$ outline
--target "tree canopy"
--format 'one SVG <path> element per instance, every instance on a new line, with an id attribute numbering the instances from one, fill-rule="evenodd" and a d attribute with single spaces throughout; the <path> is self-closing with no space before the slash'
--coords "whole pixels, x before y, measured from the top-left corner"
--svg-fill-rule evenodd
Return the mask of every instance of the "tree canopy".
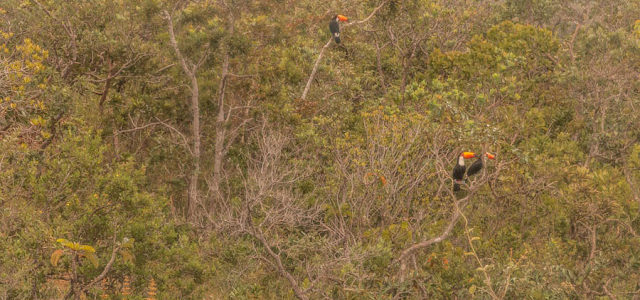
<path id="1" fill-rule="evenodd" d="M 453 298 L 459 299 L 640 298 L 640 74 L 640 2 L 627 0 L 604 1 L 372 0 L 342 1 L 282 0 L 98 1 L 4 0 L 0 8 L 0 299 L 408 299 Z M 451 172 L 461 151 L 496 154 L 477 175 L 467 177 L 455 193 Z M 340 24 L 340 44 L 335 44 L 328 23 L 338 13 L 349 18 Z"/>

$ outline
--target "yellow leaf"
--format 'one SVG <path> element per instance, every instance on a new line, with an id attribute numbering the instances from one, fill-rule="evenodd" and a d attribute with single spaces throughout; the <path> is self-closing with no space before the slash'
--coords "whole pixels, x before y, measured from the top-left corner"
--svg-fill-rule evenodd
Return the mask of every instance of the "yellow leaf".
<path id="1" fill-rule="evenodd" d="M 57 266 L 58 262 L 60 258 L 64 253 L 64 250 L 60 249 L 57 250 L 52 253 L 52 254 L 50 259 L 51 263 L 54 267 Z"/>
<path id="2" fill-rule="evenodd" d="M 73 250 L 77 250 L 77 244 L 69 241 L 65 239 L 58 239 L 57 242 L 61 244 L 63 246 L 69 248 Z"/>
<path id="3" fill-rule="evenodd" d="M 476 290 L 476 286 L 474 285 L 472 285 L 469 289 L 469 293 L 473 295 L 474 294 Z"/>
<path id="4" fill-rule="evenodd" d="M 123 240 L 122 248 L 131 248 L 133 247 L 134 239 L 132 238 L 126 238 L 126 236 Z"/>
<path id="5" fill-rule="evenodd" d="M 125 262 L 129 262 L 133 263 L 133 256 L 130 252 L 125 250 L 121 250 L 120 252 Z"/>
<path id="6" fill-rule="evenodd" d="M 87 245 L 79 245 L 78 250 L 81 250 L 85 252 L 91 253 L 95 253 L 95 249 L 91 246 Z"/>
<path id="7" fill-rule="evenodd" d="M 95 253 L 91 252 L 92 253 L 87 253 L 86 258 L 92 263 L 94 267 L 98 267 L 99 264 L 98 259 L 98 258 Z"/>
<path id="8" fill-rule="evenodd" d="M 78 243 L 72 242 L 67 243 L 66 245 L 64 244 L 62 245 L 66 246 L 71 249 L 75 251 L 79 250 L 80 246 L 80 244 Z"/>

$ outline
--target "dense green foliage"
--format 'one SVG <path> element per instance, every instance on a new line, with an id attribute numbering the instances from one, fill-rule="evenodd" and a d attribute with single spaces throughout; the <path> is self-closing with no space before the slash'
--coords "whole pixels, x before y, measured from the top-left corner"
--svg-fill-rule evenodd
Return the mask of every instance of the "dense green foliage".
<path id="1" fill-rule="evenodd" d="M 628 0 L 604 1 L 511 0 L 507 1 L 411 0 L 314 1 L 308 0 L 133 1 L 4 0 L 0 7 L 0 299 L 99 298 L 128 299 L 394 299 L 457 298 L 463 299 L 640 298 L 640 19 L 640 3 Z M 496 153 L 480 174 L 468 179 L 461 192 L 452 192 L 451 170 L 460 151 Z M 329 41 L 328 19 L 339 12 L 351 19 L 342 25 L 341 45 Z"/>

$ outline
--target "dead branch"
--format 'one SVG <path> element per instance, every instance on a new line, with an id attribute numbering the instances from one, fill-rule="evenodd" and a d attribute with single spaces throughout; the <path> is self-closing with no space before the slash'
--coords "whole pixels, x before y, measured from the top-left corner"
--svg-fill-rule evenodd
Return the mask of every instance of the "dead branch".
<path id="1" fill-rule="evenodd" d="M 453 229 L 458 222 L 465 204 L 472 198 L 481 186 L 488 182 L 488 180 L 485 176 L 484 180 L 476 181 L 470 186 L 468 186 L 468 192 L 466 196 L 453 202 L 454 210 L 449 222 L 440 235 L 437 236 L 428 240 L 416 243 L 402 251 L 398 258 L 394 262 L 401 262 L 405 259 L 412 253 L 417 250 L 428 247 L 432 245 L 443 241 L 450 235 Z M 503 164 L 498 164 L 493 176 L 497 176 L 501 171 L 503 167 Z M 448 192 L 452 199 L 457 199 L 455 194 L 450 188 Z M 439 169 L 443 169 L 442 165 Z"/>
<path id="2" fill-rule="evenodd" d="M 362 20 L 358 21 L 351 22 L 345 25 L 344 27 L 346 28 L 351 26 L 354 25 L 362 24 L 369 21 L 389 0 L 385 0 L 371 12 L 369 16 Z"/>
<path id="3" fill-rule="evenodd" d="M 284 276 L 290 284 L 293 290 L 296 297 L 301 300 L 309 299 L 300 288 L 297 282 L 293 276 L 285 268 L 279 255 L 274 252 L 271 248 L 271 246 L 266 239 L 259 228 L 254 227 L 252 221 L 250 215 L 247 219 L 252 229 L 249 233 L 255 238 L 259 240 L 265 250 L 269 255 L 276 263 L 275 265 L 282 276 Z"/>
<path id="4" fill-rule="evenodd" d="M 112 267 L 116 257 L 117 251 L 119 251 L 121 247 L 121 246 L 117 245 L 116 240 L 116 234 L 114 234 L 113 241 L 114 245 L 112 250 L 111 257 L 109 261 L 101 273 L 89 283 L 85 285 L 82 289 L 82 291 L 85 291 L 93 285 L 99 282 L 103 279 L 105 278 L 105 277 Z"/>
<path id="5" fill-rule="evenodd" d="M 607 281 L 603 286 L 603 290 L 604 292 L 610 299 L 615 300 L 617 299 L 617 297 L 609 291 L 607 287 L 609 284 L 611 280 L 611 278 L 607 280 Z"/>
<path id="6" fill-rule="evenodd" d="M 205 49 L 205 53 L 195 65 L 191 63 L 191 69 L 180 50 L 175 37 L 172 19 L 170 14 L 165 9 L 164 13 L 167 23 L 171 44 L 179 61 L 184 71 L 187 75 L 191 83 L 191 102 L 192 124 L 192 136 L 193 146 L 190 150 L 193 167 L 191 175 L 189 178 L 188 195 L 188 210 L 189 218 L 194 218 L 196 214 L 196 207 L 201 206 L 198 191 L 198 184 L 200 173 L 201 143 L 200 115 L 199 96 L 199 86 L 197 76 L 197 70 L 205 60 L 209 53 L 209 48 Z"/>
<path id="7" fill-rule="evenodd" d="M 301 97 L 302 100 L 306 100 L 306 98 L 316 74 L 319 64 L 323 56 L 324 52 L 330 45 L 334 37 L 330 37 L 328 41 L 323 47 L 319 53 L 313 68 Z M 368 17 L 362 20 L 358 21 L 351 22 L 343 26 L 344 29 L 353 25 L 357 25 L 362 24 L 370 20 L 389 0 L 384 0 L 379 6 L 374 9 Z"/>
<path id="8" fill-rule="evenodd" d="M 169 31 L 170 42 L 182 67 L 184 71 L 190 78 L 194 77 L 194 71 L 188 65 L 186 60 L 183 56 L 178 46 L 175 36 L 172 18 L 170 14 L 165 10 L 164 13 L 165 17 L 167 20 L 167 24 Z"/>
<path id="9" fill-rule="evenodd" d="M 222 179 L 222 167 L 225 147 L 224 143 L 227 132 L 226 126 L 231 114 L 231 108 L 228 112 L 229 116 L 225 119 L 225 94 L 228 81 L 230 55 L 229 54 L 229 46 L 225 43 L 222 48 L 224 52 L 224 55 L 221 72 L 218 95 L 218 109 L 215 126 L 216 132 L 214 151 L 213 174 L 212 181 L 209 185 L 209 191 L 214 197 L 210 204 L 210 211 L 214 211 L 215 202 L 220 200 L 222 197 L 220 189 L 220 183 Z M 235 20 L 232 13 L 229 14 L 228 27 L 227 29 L 232 36 L 234 30 L 234 24 Z"/>
<path id="10" fill-rule="evenodd" d="M 174 127 L 165 122 L 161 120 L 156 117 L 157 123 L 158 123 L 169 129 L 170 131 L 174 132 L 179 135 L 182 139 L 183 140 L 183 144 L 186 150 L 192 155 L 193 155 L 193 153 L 190 147 L 186 137 L 183 133 Z"/>
<path id="11" fill-rule="evenodd" d="M 151 123 L 124 130 L 118 130 L 117 132 L 118 134 L 123 133 L 133 132 L 136 131 L 141 130 L 158 125 L 162 125 L 161 124 L 160 122 L 155 122 Z"/>
<path id="12" fill-rule="evenodd" d="M 495 292 L 492 285 L 491 278 L 487 272 L 486 267 L 482 262 L 477 254 L 477 252 L 473 243 L 473 239 L 470 234 L 470 230 L 468 228 L 468 220 L 465 215 L 461 212 L 459 207 L 457 205 L 455 210 L 459 211 L 464 221 L 465 235 L 473 256 L 479 266 L 480 271 L 482 272 L 485 278 L 485 284 L 492 299 L 502 299 L 502 297 L 499 297 Z M 511 276 L 509 272 L 507 279 Z M 506 293 L 506 287 L 503 292 Z"/>
<path id="13" fill-rule="evenodd" d="M 432 238 L 428 240 L 417 243 L 409 247 L 402 251 L 400 255 L 396 260 L 398 262 L 402 261 L 409 255 L 415 251 L 443 241 L 448 237 L 457 223 L 461 215 L 460 209 L 456 208 L 460 206 L 464 208 L 464 202 L 469 199 L 469 195 L 455 202 L 456 209 L 455 209 L 447 226 L 442 232 L 439 236 Z"/>
<path id="14" fill-rule="evenodd" d="M 328 48 L 333 40 L 333 37 L 330 37 L 328 41 L 323 47 L 320 52 L 317 58 L 311 73 L 301 97 L 301 99 L 306 100 L 307 95 L 318 68 L 321 59 L 322 59 L 325 49 Z"/>

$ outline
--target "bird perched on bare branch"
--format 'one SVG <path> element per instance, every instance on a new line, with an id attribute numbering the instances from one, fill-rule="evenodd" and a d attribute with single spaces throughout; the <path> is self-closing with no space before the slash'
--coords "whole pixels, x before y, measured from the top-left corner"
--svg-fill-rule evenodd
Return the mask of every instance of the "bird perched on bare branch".
<path id="1" fill-rule="evenodd" d="M 342 15 L 335 15 L 330 22 L 329 25 L 330 30 L 332 35 L 334 39 L 337 44 L 340 44 L 341 40 L 340 39 L 340 27 L 339 22 L 343 20 L 343 22 L 348 20 L 348 18 Z"/>

